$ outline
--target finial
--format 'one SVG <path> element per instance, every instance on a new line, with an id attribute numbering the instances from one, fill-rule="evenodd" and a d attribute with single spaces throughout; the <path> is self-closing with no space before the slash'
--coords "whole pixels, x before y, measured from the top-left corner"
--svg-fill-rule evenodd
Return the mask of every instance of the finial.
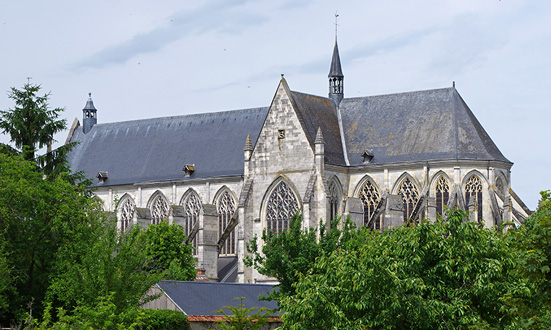
<path id="1" fill-rule="evenodd" d="M 335 15 L 335 24 L 334 22 L 335 26 L 335 41 L 337 41 L 337 32 L 338 22 L 337 24 L 339 15 L 336 10 Z"/>
<path id="2" fill-rule="evenodd" d="M 282 78 L 284 78 L 284 74 L 282 72 L 281 77 Z"/>
<path id="3" fill-rule="evenodd" d="M 315 140 L 314 144 L 323 144 L 324 142 L 323 133 L 322 135 L 321 127 L 318 127 L 318 129 Z"/>
<path id="4" fill-rule="evenodd" d="M 246 141 L 244 149 L 244 151 L 252 151 L 253 149 L 253 148 L 251 140 L 250 135 L 248 135 Z"/>
<path id="5" fill-rule="evenodd" d="M 455 81 L 452 82 L 452 87 L 455 88 Z"/>
<path id="6" fill-rule="evenodd" d="M 29 86 L 30 84 L 30 80 L 33 78 L 31 77 L 27 77 L 28 83 Z"/>

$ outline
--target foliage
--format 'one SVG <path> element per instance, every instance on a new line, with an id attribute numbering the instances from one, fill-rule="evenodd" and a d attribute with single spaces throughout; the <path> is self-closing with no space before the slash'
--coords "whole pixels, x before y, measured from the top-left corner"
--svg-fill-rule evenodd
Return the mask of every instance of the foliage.
<path id="1" fill-rule="evenodd" d="M 379 328 L 452 329 L 472 327 L 483 328 L 499 328 L 512 322 L 504 308 L 506 303 L 499 299 L 520 282 L 514 272 L 515 260 L 510 248 L 500 233 L 492 229 L 484 229 L 472 222 L 462 222 L 467 214 L 460 210 L 449 210 L 448 221 L 437 223 L 423 222 L 418 225 L 409 227 L 404 226 L 381 233 L 362 228 L 352 237 L 347 249 L 338 249 L 329 255 L 323 255 L 318 258 L 310 272 L 301 274 L 294 286 L 297 294 L 281 299 L 281 307 L 287 312 L 282 316 L 286 329 L 358 329 Z"/>
<path id="2" fill-rule="evenodd" d="M 529 217 L 519 229 L 509 231 L 508 235 L 518 254 L 518 271 L 525 281 L 509 294 L 505 298 L 509 305 L 511 313 L 519 318 L 521 326 L 542 329 L 551 329 L 551 273 L 550 269 L 551 261 L 551 194 L 549 190 L 541 192 L 541 200 L 537 210 Z"/>
<path id="3" fill-rule="evenodd" d="M 218 310 L 215 312 L 223 314 L 224 318 L 225 319 L 216 321 L 216 329 L 221 330 L 253 330 L 260 329 L 269 322 L 269 317 L 273 311 L 265 307 L 259 308 L 255 307 L 249 308 L 244 307 L 244 297 L 239 297 L 231 300 L 239 299 L 240 301 L 239 305 L 235 306 L 229 305 Z M 224 311 L 225 307 L 229 312 Z"/>
<path id="4" fill-rule="evenodd" d="M 45 174 L 57 176 L 68 169 L 66 161 L 66 156 L 73 146 L 72 144 L 66 145 L 52 151 L 48 148 L 55 142 L 54 135 L 59 132 L 66 129 L 66 119 L 58 119 L 60 114 L 65 109 L 61 108 L 50 109 L 48 104 L 49 92 L 39 97 L 41 86 L 28 83 L 20 90 L 12 87 L 8 95 L 15 103 L 15 107 L 6 111 L 0 110 L 0 129 L 6 134 L 10 135 L 10 140 L 19 150 L 3 144 L 0 147 L 0 152 L 10 154 L 21 153 L 26 160 L 35 160 Z M 34 157 L 37 150 L 47 146 L 48 150 L 46 154 L 38 157 Z"/>
<path id="5" fill-rule="evenodd" d="M 312 267 L 317 257 L 330 253 L 342 245 L 353 230 L 351 222 L 346 221 L 343 232 L 335 227 L 326 231 L 325 226 L 321 225 L 319 240 L 315 229 L 307 229 L 302 232 L 302 214 L 296 214 L 290 219 L 289 230 L 277 233 L 264 229 L 262 236 L 263 247 L 259 249 L 259 242 L 256 236 L 247 244 L 248 255 L 244 261 L 247 266 L 254 266 L 260 274 L 275 277 L 279 283 L 279 291 L 275 291 L 268 295 L 268 299 L 279 299 L 283 296 L 293 295 L 295 291 L 293 284 L 298 281 L 300 274 L 306 274 Z"/>
<path id="6" fill-rule="evenodd" d="M 146 242 L 143 238 L 139 227 L 133 227 L 129 231 L 122 233 L 116 229 L 114 218 L 100 225 L 96 224 L 88 230 L 74 233 L 74 243 L 63 247 L 57 255 L 56 268 L 52 275 L 52 280 L 48 299 L 70 310 L 79 306 L 92 306 L 96 303 L 97 297 L 105 297 L 112 294 L 116 313 L 121 313 L 131 308 L 141 305 L 143 297 L 152 286 L 161 279 L 161 274 L 150 271 L 152 263 L 143 247 Z"/>
<path id="7" fill-rule="evenodd" d="M 9 307 L 9 302 L 7 296 L 12 284 L 11 268 L 8 262 L 7 253 L 5 250 L 5 242 L 0 240 L 0 316 L 6 313 Z"/>
<path id="8" fill-rule="evenodd" d="M 24 313 L 29 302 L 34 299 L 37 303 L 37 312 L 40 313 L 41 305 L 49 285 L 49 277 L 53 270 L 57 252 L 62 246 L 74 244 L 75 234 L 88 228 L 92 220 L 98 216 L 98 206 L 92 199 L 84 185 L 73 185 L 67 180 L 67 176 L 63 175 L 47 180 L 43 180 L 43 174 L 37 171 L 35 163 L 26 161 L 19 156 L 0 155 L 0 233 L 7 259 L 7 265 L 11 274 L 11 289 L 5 294 L 10 305 L 7 311 L 0 311 L 0 324 L 5 324 Z"/>
<path id="9" fill-rule="evenodd" d="M 153 272 L 163 272 L 163 279 L 172 280 L 178 280 L 187 281 L 194 280 L 196 275 L 195 262 L 193 258 L 192 251 L 193 247 L 189 244 L 185 244 L 186 238 L 184 228 L 177 224 L 169 225 L 166 221 L 162 221 L 157 225 L 149 226 L 143 233 L 144 249 L 148 257 L 152 260 L 150 270 Z"/>
<path id="10" fill-rule="evenodd" d="M 53 321 L 52 308 L 51 304 L 46 307 L 43 319 L 40 321 L 29 317 L 24 325 L 25 329 L 34 329 L 38 330 L 47 329 L 55 329 L 59 330 L 72 329 L 80 329 L 93 330 L 97 329 L 130 330 L 136 329 L 151 330 L 163 330 L 180 329 L 185 330 L 190 329 L 187 318 L 182 312 L 170 310 L 153 310 L 136 308 L 132 308 L 120 313 L 116 312 L 116 305 L 113 301 L 113 294 L 106 297 L 100 297 L 95 305 L 91 306 L 77 306 L 69 316 L 63 308 L 58 308 L 56 317 L 57 321 Z"/>

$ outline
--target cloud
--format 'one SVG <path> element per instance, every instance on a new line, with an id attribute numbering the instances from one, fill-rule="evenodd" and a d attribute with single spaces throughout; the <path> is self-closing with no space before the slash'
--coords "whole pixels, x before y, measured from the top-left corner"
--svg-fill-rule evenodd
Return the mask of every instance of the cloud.
<path id="1" fill-rule="evenodd" d="M 169 24 L 135 36 L 129 40 L 103 49 L 71 66 L 70 70 L 79 71 L 89 68 L 101 68 L 121 64 L 138 55 L 148 53 L 152 53 L 160 50 L 167 45 L 189 35 L 197 36 L 211 32 L 235 34 L 240 32 L 245 27 L 258 26 L 268 19 L 261 15 L 243 10 L 243 6 L 250 0 L 232 1 L 215 0 L 209 2 L 204 5 L 192 10 L 181 11 L 169 17 Z"/>

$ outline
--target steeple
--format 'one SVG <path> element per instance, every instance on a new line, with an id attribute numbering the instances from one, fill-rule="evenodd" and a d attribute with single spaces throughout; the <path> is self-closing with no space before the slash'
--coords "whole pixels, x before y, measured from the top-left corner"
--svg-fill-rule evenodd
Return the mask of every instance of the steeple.
<path id="1" fill-rule="evenodd" d="M 91 97 L 91 93 L 89 93 L 89 97 L 83 110 L 83 133 L 86 134 L 90 131 L 93 126 L 97 123 L 97 110 L 94 106 L 93 101 Z"/>
<path id="2" fill-rule="evenodd" d="M 329 82 L 329 96 L 335 103 L 338 106 L 344 96 L 344 76 L 342 72 L 339 53 L 338 49 L 337 36 L 337 24 L 335 21 L 335 42 L 329 75 L 328 74 Z M 337 20 L 338 15 L 335 13 L 335 20 Z"/>

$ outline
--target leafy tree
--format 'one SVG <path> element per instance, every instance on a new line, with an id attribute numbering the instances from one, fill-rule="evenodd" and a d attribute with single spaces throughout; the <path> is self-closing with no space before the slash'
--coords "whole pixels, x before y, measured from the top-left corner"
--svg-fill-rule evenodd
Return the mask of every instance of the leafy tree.
<path id="1" fill-rule="evenodd" d="M 99 212 L 98 205 L 93 201 L 85 185 L 72 185 L 64 174 L 44 181 L 42 174 L 36 170 L 36 164 L 25 160 L 20 157 L 0 154 L 0 233 L 7 259 L 7 266 L 11 274 L 11 289 L 5 294 L 9 303 L 8 310 L 0 311 L 0 324 L 8 325 L 10 321 L 22 315 L 31 301 L 35 301 L 36 311 L 40 313 L 41 305 L 46 293 L 58 250 L 65 245 L 71 245 L 75 239 L 75 233 L 88 229 Z"/>
<path id="2" fill-rule="evenodd" d="M 107 297 L 112 295 L 116 314 L 122 313 L 128 310 L 139 306 L 149 298 L 143 299 L 149 289 L 162 278 L 162 274 L 150 271 L 152 261 L 143 247 L 146 243 L 143 238 L 140 227 L 133 227 L 129 231 L 121 233 L 116 228 L 114 219 L 110 219 L 102 224 L 91 226 L 88 230 L 74 233 L 74 243 L 63 246 L 57 254 L 56 269 L 51 275 L 52 279 L 48 299 L 70 311 L 78 307 L 88 307 L 95 306 L 98 297 Z"/>
<path id="3" fill-rule="evenodd" d="M 21 153 L 26 160 L 35 160 L 40 166 L 46 174 L 59 174 L 68 169 L 65 160 L 66 155 L 73 145 L 69 145 L 63 146 L 53 151 L 49 150 L 52 143 L 56 142 L 53 136 L 66 128 L 66 119 L 58 119 L 60 114 L 65 109 L 61 108 L 50 109 L 48 104 L 49 92 L 39 97 L 41 86 L 28 83 L 20 90 L 12 87 L 7 96 L 15 101 L 15 107 L 6 111 L 0 110 L 0 129 L 6 134 L 10 135 L 10 141 L 14 144 L 16 149 L 3 144 L 0 147 L 0 151 L 12 154 L 16 152 Z M 35 157 L 36 151 L 44 147 L 48 147 L 48 152 L 44 155 L 39 157 Z"/>
<path id="4" fill-rule="evenodd" d="M 247 266 L 254 266 L 260 274 L 274 277 L 279 281 L 278 290 L 268 295 L 267 299 L 279 299 L 283 296 L 293 295 L 295 291 L 293 284 L 298 281 L 300 274 L 305 274 L 313 267 L 315 259 L 322 255 L 331 253 L 347 240 L 353 229 L 351 222 L 346 222 L 343 231 L 336 228 L 326 229 L 322 223 L 318 240 L 316 229 L 302 230 L 302 214 L 295 214 L 290 221 L 289 230 L 277 233 L 264 229 L 261 240 L 265 244 L 260 248 L 257 236 L 247 243 L 248 255 L 244 261 Z"/>
<path id="5" fill-rule="evenodd" d="M 147 256 L 151 259 L 150 270 L 154 272 L 162 273 L 164 279 L 171 280 L 178 280 L 187 281 L 194 280 L 196 276 L 195 262 L 192 252 L 193 247 L 189 244 L 185 243 L 186 237 L 184 229 L 182 226 L 175 224 L 169 225 L 165 220 L 157 225 L 150 226 L 143 232 L 144 250 Z"/>
<path id="6" fill-rule="evenodd" d="M 544 329 L 551 329 L 551 207 L 551 194 L 549 190 L 541 192 L 541 200 L 537 210 L 529 217 L 520 228 L 509 230 L 508 235 L 518 254 L 518 272 L 525 280 L 504 298 L 510 306 L 510 312 L 519 318 L 520 325 L 525 328 Z"/>
<path id="7" fill-rule="evenodd" d="M 216 329 L 221 330 L 256 330 L 260 329 L 269 322 L 270 318 L 269 318 L 273 311 L 265 307 L 259 308 L 255 307 L 249 308 L 244 307 L 244 297 L 231 299 L 232 301 L 239 298 L 240 302 L 238 306 L 229 305 L 215 311 L 224 315 L 224 319 L 216 321 Z M 227 313 L 224 308 L 228 310 Z"/>
<path id="8" fill-rule="evenodd" d="M 322 255 L 317 258 L 311 271 L 300 275 L 294 286 L 296 294 L 281 299 L 281 308 L 287 312 L 282 316 L 286 329 L 368 329 L 372 328 L 421 329 L 500 328 L 513 324 L 513 319 L 507 312 L 505 303 L 501 298 L 519 284 L 520 280 L 514 272 L 516 260 L 506 240 L 496 230 L 480 228 L 476 223 L 462 221 L 468 215 L 462 210 L 452 210 L 448 212 L 449 221 L 440 223 L 423 222 L 418 225 L 409 227 L 404 226 L 379 233 L 362 228 L 352 237 L 347 249 L 340 248 L 328 255 Z"/>

